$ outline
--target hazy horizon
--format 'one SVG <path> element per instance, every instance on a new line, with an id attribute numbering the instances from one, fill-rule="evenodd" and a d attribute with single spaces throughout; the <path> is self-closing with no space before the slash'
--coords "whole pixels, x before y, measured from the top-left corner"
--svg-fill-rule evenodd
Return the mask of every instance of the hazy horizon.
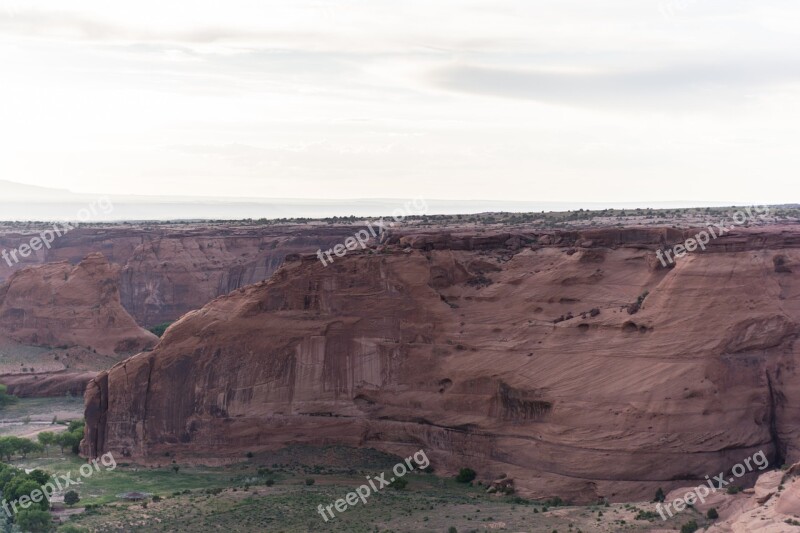
<path id="1" fill-rule="evenodd" d="M 339 199 L 305 198 L 255 198 L 149 195 L 80 194 L 68 190 L 26 185 L 0 179 L 0 221 L 37 221 L 61 219 L 66 220 L 76 219 L 78 212 L 102 198 L 108 199 L 113 207 L 107 214 L 98 209 L 87 222 L 102 222 L 136 220 L 191 220 L 218 219 L 237 220 L 251 218 L 324 218 L 336 216 L 387 216 L 397 209 L 401 209 L 415 198 L 361 198 Z M 693 202 L 689 200 L 666 202 L 557 202 L 506 200 L 457 200 L 419 198 L 426 208 L 412 214 L 470 214 L 492 212 L 530 212 L 551 211 L 651 208 L 655 209 L 705 207 L 725 207 L 737 205 L 731 202 Z"/>

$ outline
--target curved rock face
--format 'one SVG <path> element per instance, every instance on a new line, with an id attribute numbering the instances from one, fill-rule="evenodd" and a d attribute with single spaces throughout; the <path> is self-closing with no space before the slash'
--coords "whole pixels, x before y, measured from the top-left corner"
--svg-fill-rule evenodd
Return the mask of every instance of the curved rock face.
<path id="1" fill-rule="evenodd" d="M 0 288 L 0 333 L 20 343 L 52 347 L 83 346 L 102 354 L 129 354 L 153 347 L 159 341 L 156 336 L 140 327 L 121 305 L 117 287 L 119 273 L 99 252 L 88 256 L 75 267 L 68 262 L 53 263 L 17 271 Z"/>
<path id="2" fill-rule="evenodd" d="M 800 479 L 797 474 L 800 465 L 796 464 L 785 470 L 770 470 L 758 475 L 753 487 L 732 495 L 723 490 L 711 493 L 704 501 L 696 501 L 695 509 L 703 514 L 713 507 L 718 513 L 719 519 L 704 531 L 711 533 L 785 533 L 795 531 L 800 523 Z M 671 502 L 678 498 L 683 498 L 697 487 L 683 487 L 673 491 L 667 495 L 666 502 Z M 692 517 L 686 512 L 686 521 Z"/>
<path id="3" fill-rule="evenodd" d="M 86 391 L 87 432 L 81 450 L 90 457 L 109 451 L 157 464 L 168 451 L 182 458 L 241 458 L 245 453 L 294 443 L 364 445 L 403 455 L 424 448 L 439 472 L 469 466 L 488 480 L 507 473 L 522 494 L 540 497 L 559 496 L 576 500 L 650 498 L 657 487 L 670 488 L 723 471 L 761 448 L 773 465 L 798 459 L 798 323 L 800 308 L 798 275 L 776 270 L 774 256 L 782 255 L 782 265 L 800 264 L 800 231 L 776 228 L 735 232 L 715 240 L 708 250 L 680 259 L 674 268 L 657 268 L 652 259 L 654 250 L 681 237 L 651 230 L 542 234 L 497 234 L 393 237 L 394 245 L 349 254 L 324 268 L 314 256 L 288 262 L 269 280 L 220 297 L 171 326 L 154 352 L 139 354 L 98 375 Z"/>

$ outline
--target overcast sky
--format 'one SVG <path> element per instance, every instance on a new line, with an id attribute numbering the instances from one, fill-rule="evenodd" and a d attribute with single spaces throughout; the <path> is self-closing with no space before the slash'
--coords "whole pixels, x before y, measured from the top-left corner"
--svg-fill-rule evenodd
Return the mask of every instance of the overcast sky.
<path id="1" fill-rule="evenodd" d="M 518 0 L 172 1 L 0 1 L 0 179 L 90 193 L 324 198 L 401 197 L 551 201 L 728 201 L 741 204 L 800 202 L 800 3 L 795 0 Z"/>

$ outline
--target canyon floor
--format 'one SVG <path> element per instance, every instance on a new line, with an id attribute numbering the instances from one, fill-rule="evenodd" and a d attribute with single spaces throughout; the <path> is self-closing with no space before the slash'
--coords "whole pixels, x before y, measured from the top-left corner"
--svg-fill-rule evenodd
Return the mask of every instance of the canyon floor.
<path id="1" fill-rule="evenodd" d="M 260 454 L 233 465 L 213 467 L 198 465 L 179 465 L 156 468 L 121 462 L 113 471 L 101 471 L 83 480 L 79 489 L 82 501 L 65 509 L 62 504 L 56 514 L 66 524 L 96 532 L 211 531 L 292 533 L 325 531 L 346 533 L 399 532 L 471 532 L 487 531 L 544 532 L 647 532 L 672 531 L 693 520 L 700 525 L 710 524 L 699 511 L 689 510 L 667 521 L 659 519 L 652 502 L 594 504 L 577 506 L 561 502 L 538 502 L 510 495 L 502 496 L 486 494 L 486 486 L 458 483 L 451 478 L 427 473 L 407 474 L 408 485 L 401 490 L 387 488 L 326 522 L 316 511 L 318 505 L 329 505 L 363 483 L 366 476 L 389 470 L 399 459 L 374 450 L 337 447 L 317 447 L 296 446 L 282 449 L 272 454 Z M 73 456 L 63 456 L 54 451 L 51 456 L 15 461 L 16 466 L 59 472 L 77 472 L 83 461 Z M 116 495 L 134 491 L 148 494 L 147 502 L 125 503 Z"/>

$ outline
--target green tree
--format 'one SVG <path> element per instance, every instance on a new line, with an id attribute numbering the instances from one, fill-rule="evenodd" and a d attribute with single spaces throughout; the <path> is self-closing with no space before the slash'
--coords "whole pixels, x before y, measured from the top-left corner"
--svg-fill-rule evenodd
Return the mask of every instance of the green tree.
<path id="1" fill-rule="evenodd" d="M 14 436 L 9 436 L 5 437 L 0 437 L 0 454 L 6 457 L 9 462 L 12 456 L 18 453 L 25 454 L 35 450 L 30 447 L 37 444 L 30 441 L 30 440 Z"/>
<path id="2" fill-rule="evenodd" d="M 78 447 L 83 435 L 81 430 L 80 434 L 76 432 L 65 431 L 56 435 L 55 440 L 56 444 L 59 445 L 62 455 L 65 448 L 69 448 L 75 453 L 75 449 Z"/>
<path id="3" fill-rule="evenodd" d="M 52 531 L 52 518 L 49 512 L 37 509 L 30 509 L 21 511 L 16 515 L 15 519 L 20 528 L 25 532 L 40 533 Z"/>
<path id="4" fill-rule="evenodd" d="M 0 437 L 0 456 L 5 457 L 7 461 L 11 462 L 11 457 L 16 451 L 15 447 L 9 437 Z"/>
<path id="5" fill-rule="evenodd" d="M 28 453 L 40 453 L 44 451 L 44 447 L 40 444 L 36 442 L 32 441 L 28 439 L 21 439 L 22 442 L 19 443 L 18 451 L 21 453 L 23 458 L 26 458 Z"/>
<path id="6" fill-rule="evenodd" d="M 4 486 L 19 473 L 19 470 L 7 464 L 0 463 L 0 492 L 5 492 Z"/>
<path id="7" fill-rule="evenodd" d="M 29 477 L 23 472 L 22 472 L 6 484 L 3 488 L 3 497 L 8 501 L 18 500 L 22 496 L 30 496 L 33 491 L 40 490 L 41 485 L 33 479 Z M 45 498 L 41 501 L 32 503 L 35 509 L 37 507 L 45 511 L 49 509 L 49 503 Z"/>
<path id="8" fill-rule="evenodd" d="M 7 386 L 0 383 L 0 409 L 2 409 L 9 405 L 16 403 L 19 399 L 15 396 L 7 394 Z"/>
<path id="9" fill-rule="evenodd" d="M 79 432 L 82 437 L 84 430 L 85 424 L 85 420 L 81 419 L 77 420 L 69 421 L 67 432 L 74 433 Z"/>
<path id="10" fill-rule="evenodd" d="M 28 473 L 28 476 L 34 480 L 41 485 L 43 485 L 49 481 L 51 477 L 48 473 L 39 469 L 35 469 Z"/>
<path id="11" fill-rule="evenodd" d="M 39 443 L 43 446 L 46 451 L 49 446 L 56 444 L 56 437 L 55 433 L 47 431 L 43 431 L 45 432 L 40 432 L 37 436 Z"/>
<path id="12" fill-rule="evenodd" d="M 68 505 L 73 505 L 79 502 L 80 500 L 79 494 L 73 490 L 68 490 L 64 495 L 64 503 Z"/>

